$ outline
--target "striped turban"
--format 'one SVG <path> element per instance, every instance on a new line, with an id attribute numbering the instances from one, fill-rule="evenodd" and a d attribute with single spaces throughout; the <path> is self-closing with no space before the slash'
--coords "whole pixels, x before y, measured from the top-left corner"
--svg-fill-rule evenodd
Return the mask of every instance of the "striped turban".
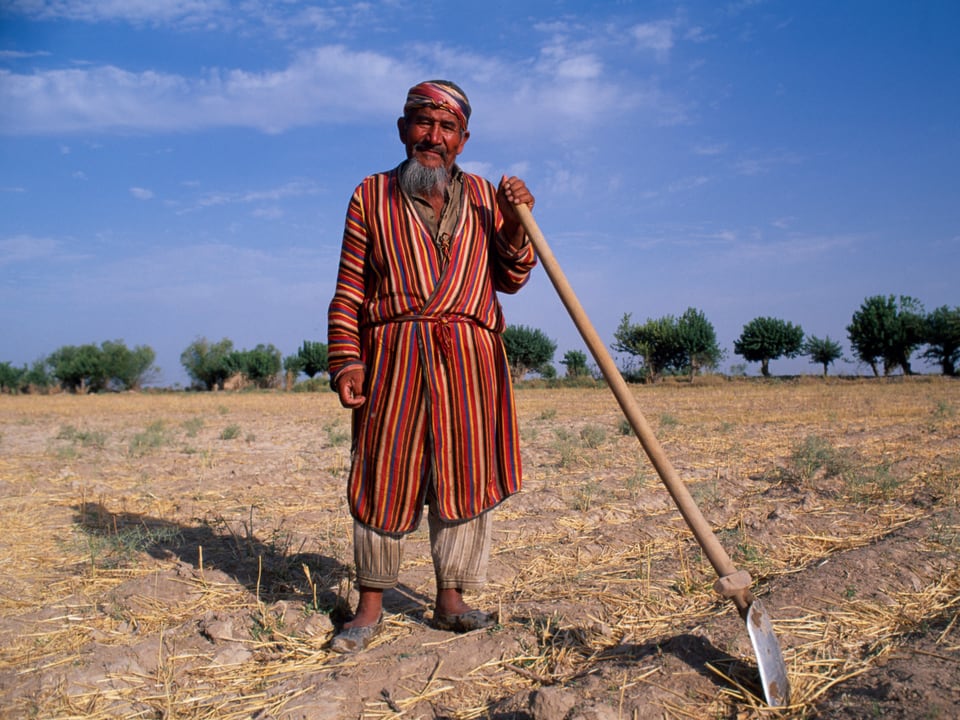
<path id="1" fill-rule="evenodd" d="M 411 111 L 424 107 L 429 107 L 447 110 L 458 117 L 464 130 L 466 129 L 471 112 L 471 107 L 466 95 L 462 89 L 454 83 L 446 80 L 433 80 L 420 83 L 409 90 L 404 108 L 404 116 L 408 115 Z"/>

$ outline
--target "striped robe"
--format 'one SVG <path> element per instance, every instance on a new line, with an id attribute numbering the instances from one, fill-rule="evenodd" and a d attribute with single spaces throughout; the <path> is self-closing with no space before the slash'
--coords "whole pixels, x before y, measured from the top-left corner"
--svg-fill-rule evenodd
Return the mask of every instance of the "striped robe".
<path id="1" fill-rule="evenodd" d="M 335 294 L 328 315 L 329 368 L 333 382 L 341 371 L 360 366 L 366 368 L 365 405 L 354 411 L 352 464 L 348 484 L 348 498 L 352 516 L 364 525 L 389 534 L 405 534 L 417 528 L 430 481 L 434 482 L 440 517 L 450 522 L 478 516 L 521 488 L 521 469 L 514 397 L 502 338 L 504 320 L 496 292 L 514 293 L 523 286 L 537 260 L 529 242 L 515 252 L 499 231 L 502 223 L 493 185 L 481 177 L 463 173 L 464 198 L 446 264 L 409 199 L 399 190 L 397 169 L 367 177 L 356 189 L 348 209 Z"/>

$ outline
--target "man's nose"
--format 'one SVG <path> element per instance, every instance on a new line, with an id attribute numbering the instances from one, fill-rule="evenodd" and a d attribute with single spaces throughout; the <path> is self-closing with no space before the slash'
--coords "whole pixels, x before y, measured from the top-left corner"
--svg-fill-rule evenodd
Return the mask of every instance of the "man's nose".
<path id="1" fill-rule="evenodd" d="M 432 144 L 437 145 L 441 144 L 443 136 L 442 129 L 440 123 L 434 123 L 429 126 L 428 139 Z"/>

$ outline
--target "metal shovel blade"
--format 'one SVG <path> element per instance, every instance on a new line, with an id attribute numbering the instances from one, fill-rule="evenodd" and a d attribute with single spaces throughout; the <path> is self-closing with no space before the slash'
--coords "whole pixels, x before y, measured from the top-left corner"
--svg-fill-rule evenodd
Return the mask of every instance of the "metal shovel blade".
<path id="1" fill-rule="evenodd" d="M 770 619 L 760 600 L 754 599 L 748 610 L 746 621 L 747 629 L 756 655 L 761 682 L 768 704 L 774 708 L 789 705 L 790 686 L 780 646 L 774 633 Z"/>

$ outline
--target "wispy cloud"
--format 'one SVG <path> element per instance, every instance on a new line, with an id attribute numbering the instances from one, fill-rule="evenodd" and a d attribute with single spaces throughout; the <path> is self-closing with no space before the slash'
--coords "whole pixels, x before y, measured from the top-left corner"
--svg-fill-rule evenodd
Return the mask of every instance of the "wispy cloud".
<path id="1" fill-rule="evenodd" d="M 0 50 L 0 59 L 9 60 L 28 59 L 28 58 L 49 56 L 51 53 L 44 51 L 19 51 L 6 49 L 4 50 Z"/>
<path id="2" fill-rule="evenodd" d="M 17 235 L 6 238 L 0 238 L 0 267 L 50 258 L 56 255 L 60 245 L 55 239 L 25 235 Z"/>
<path id="3" fill-rule="evenodd" d="M 141 200 L 148 200 L 153 199 L 154 195 L 153 191 L 145 188 L 137 187 L 131 187 L 129 190 L 130 194 L 135 198 Z"/>
<path id="4" fill-rule="evenodd" d="M 294 197 L 299 197 L 318 194 L 321 190 L 315 183 L 297 180 L 289 182 L 275 188 L 237 192 L 211 192 L 203 194 L 194 202 L 178 212 L 182 213 L 192 212 L 212 207 L 239 204 L 274 203 L 283 199 Z"/>
<path id="5" fill-rule="evenodd" d="M 230 16 L 230 8 L 227 0 L 101 0 L 93 3 L 88 0 L 8 0 L 6 11 L 40 20 L 63 19 L 84 22 L 123 21 L 135 24 L 145 23 L 164 24 L 175 22 L 198 24 L 209 22 L 212 18 Z"/>
<path id="6" fill-rule="evenodd" d="M 675 22 L 667 20 L 637 24 L 631 28 L 630 34 L 640 49 L 653 51 L 658 61 L 663 62 L 667 60 L 674 45 L 674 34 Z"/>

